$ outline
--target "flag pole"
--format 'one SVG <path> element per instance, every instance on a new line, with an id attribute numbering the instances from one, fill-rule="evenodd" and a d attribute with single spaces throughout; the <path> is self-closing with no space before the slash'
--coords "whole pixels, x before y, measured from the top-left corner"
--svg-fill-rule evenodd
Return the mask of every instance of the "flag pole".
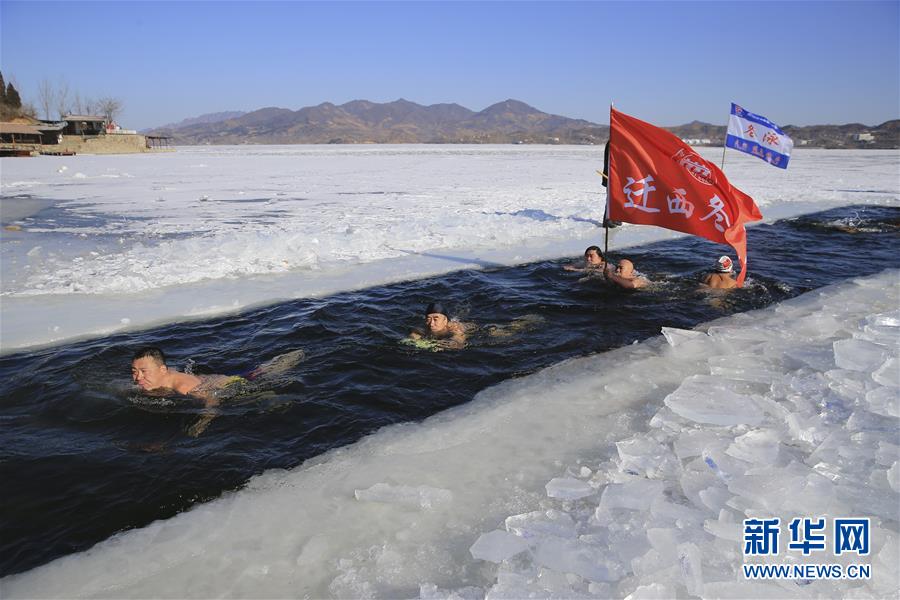
<path id="1" fill-rule="evenodd" d="M 728 128 L 730 124 L 726 123 L 726 134 L 723 140 L 723 154 L 720 169 L 724 172 L 725 157 L 727 146 Z"/>
<path id="2" fill-rule="evenodd" d="M 605 232 L 604 235 L 604 264 L 608 259 L 609 225 L 609 165 L 608 161 L 610 140 L 608 139 L 604 154 L 604 171 L 603 176 L 605 179 L 607 192 L 603 223 Z M 610 106 L 610 137 L 611 139 L 611 112 L 614 106 L 614 101 L 611 99 Z"/>

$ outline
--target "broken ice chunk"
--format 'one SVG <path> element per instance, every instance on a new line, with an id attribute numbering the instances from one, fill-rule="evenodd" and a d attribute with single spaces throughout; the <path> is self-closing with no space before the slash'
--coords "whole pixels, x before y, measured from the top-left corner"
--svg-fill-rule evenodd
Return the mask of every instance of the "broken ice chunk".
<path id="1" fill-rule="evenodd" d="M 682 579 L 689 594 L 697 596 L 701 596 L 703 589 L 702 564 L 701 553 L 700 549 L 694 544 L 690 543 L 684 543 L 677 546 L 677 550 L 679 563 L 681 569 Z"/>
<path id="2" fill-rule="evenodd" d="M 675 440 L 674 447 L 675 452 L 678 458 L 683 459 L 700 455 L 705 448 L 709 447 L 724 448 L 728 442 L 720 436 L 719 432 L 708 429 L 697 429 L 695 430 L 686 430 Z"/>
<path id="3" fill-rule="evenodd" d="M 635 510 L 649 510 L 651 504 L 656 497 L 662 494 L 664 487 L 663 481 L 643 479 L 637 478 L 626 483 L 610 484 L 605 487 L 601 497 L 600 507 L 596 510 L 604 511 L 614 508 L 623 508 Z"/>
<path id="4" fill-rule="evenodd" d="M 705 514 L 685 504 L 679 504 L 666 500 L 664 496 L 660 496 L 651 504 L 651 512 L 652 516 L 665 522 L 673 523 L 680 528 L 694 529 L 697 525 L 701 524 Z"/>
<path id="5" fill-rule="evenodd" d="M 567 500 L 576 500 L 593 494 L 596 491 L 586 482 L 578 479 L 570 478 L 555 478 L 546 484 L 545 488 L 549 497 Z"/>
<path id="6" fill-rule="evenodd" d="M 662 327 L 661 332 L 670 346 L 676 347 L 687 341 L 708 338 L 706 333 L 698 331 L 681 329 L 670 327 Z"/>
<path id="7" fill-rule="evenodd" d="M 699 492 L 699 496 L 704 505 L 710 509 L 717 511 L 721 510 L 727 506 L 727 502 L 731 499 L 732 495 L 728 490 L 721 487 L 713 486 Z"/>
<path id="8" fill-rule="evenodd" d="M 495 530 L 485 534 L 482 534 L 470 548 L 471 555 L 476 559 L 483 560 L 496 563 L 500 563 L 525 550 L 528 548 L 528 543 L 521 538 L 513 534 L 499 530 Z"/>
<path id="9" fill-rule="evenodd" d="M 674 475 L 678 473 L 680 465 L 670 450 L 649 437 L 641 436 L 615 443 L 621 462 L 621 469 L 626 472 L 649 477 L 664 475 Z"/>
<path id="10" fill-rule="evenodd" d="M 727 385 L 726 380 L 704 375 L 694 375 L 685 379 L 680 387 L 666 397 L 664 401 L 666 405 L 679 415 L 697 422 L 719 425 L 736 425 L 740 424 L 755 425 L 761 422 L 764 416 L 763 412 L 751 396 L 736 393 Z"/>
<path id="11" fill-rule="evenodd" d="M 546 511 L 537 511 L 506 517 L 505 526 L 507 531 L 527 540 L 527 539 L 550 535 L 562 538 L 576 538 L 576 524 L 572 517 L 567 513 L 557 510 L 550 510 Z"/>
<path id="12" fill-rule="evenodd" d="M 721 510 L 720 517 L 718 520 L 709 519 L 704 522 L 704 529 L 711 534 L 718 538 L 733 542 L 737 542 L 741 541 L 742 535 L 742 528 L 740 524 L 728 519 L 723 519 L 721 514 L 726 512 Z"/>
<path id="13" fill-rule="evenodd" d="M 869 410 L 874 413 L 884 416 L 900 417 L 900 394 L 896 388 L 884 386 L 871 391 L 867 392 L 865 397 L 869 405 Z"/>
<path id="14" fill-rule="evenodd" d="M 439 505 L 448 503 L 452 501 L 452 492 L 448 490 L 426 486 L 392 486 L 386 483 L 378 483 L 365 490 L 355 490 L 355 496 L 357 500 L 362 501 L 377 502 L 400 505 L 422 509 L 430 509 Z"/>
<path id="15" fill-rule="evenodd" d="M 887 479 L 890 486 L 895 492 L 900 492 L 900 461 L 894 462 L 892 466 L 887 471 Z"/>
<path id="16" fill-rule="evenodd" d="M 854 371 L 871 372 L 885 361 L 886 355 L 884 347 L 864 340 L 851 338 L 834 342 L 833 346 L 836 365 L 840 368 Z"/>
<path id="17" fill-rule="evenodd" d="M 763 430 L 754 430 L 736 438 L 726 451 L 726 454 L 738 459 L 757 465 L 773 465 L 778 457 L 780 444 L 779 435 L 776 431 L 769 429 Z"/>
<path id="18" fill-rule="evenodd" d="M 616 581 L 624 575 L 624 570 L 620 564 L 610 559 L 610 554 L 607 549 L 591 546 L 577 540 L 569 540 L 549 537 L 543 539 L 538 545 L 534 553 L 534 561 L 539 565 L 565 573 L 573 573 L 594 582 Z"/>
<path id="19" fill-rule="evenodd" d="M 794 347 L 785 351 L 784 355 L 818 371 L 826 371 L 835 368 L 835 361 L 833 348 L 830 343 L 826 346 L 818 346 L 814 345 Z"/>
<path id="20" fill-rule="evenodd" d="M 900 387 L 900 363 L 897 358 L 892 357 L 885 361 L 879 369 L 875 371 L 872 375 L 873 380 L 882 385 L 896 388 Z M 900 391 L 895 390 L 894 393 L 900 395 Z"/>

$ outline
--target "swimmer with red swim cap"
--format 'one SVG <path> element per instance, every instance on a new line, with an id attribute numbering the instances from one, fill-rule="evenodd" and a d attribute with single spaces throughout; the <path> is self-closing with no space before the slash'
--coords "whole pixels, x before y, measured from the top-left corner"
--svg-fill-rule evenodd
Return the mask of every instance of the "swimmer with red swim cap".
<path id="1" fill-rule="evenodd" d="M 714 267 L 714 271 L 705 275 L 702 281 L 703 286 L 714 289 L 729 289 L 737 287 L 737 283 L 733 276 L 734 266 L 732 259 L 727 256 L 721 256 Z"/>

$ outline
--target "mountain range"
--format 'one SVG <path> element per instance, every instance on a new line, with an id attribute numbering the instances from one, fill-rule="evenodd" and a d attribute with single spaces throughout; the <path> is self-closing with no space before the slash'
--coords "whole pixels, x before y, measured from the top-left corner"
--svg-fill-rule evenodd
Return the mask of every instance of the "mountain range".
<path id="1" fill-rule="evenodd" d="M 400 99 L 386 104 L 357 99 L 338 106 L 328 102 L 294 111 L 286 108 L 268 107 L 249 112 L 231 111 L 204 115 L 142 132 L 150 135 L 169 136 L 175 145 L 276 144 L 438 143 L 495 144 L 520 143 L 549 144 L 600 144 L 609 138 L 609 126 L 543 112 L 521 101 L 510 99 L 476 112 L 457 104 L 437 104 L 426 106 Z M 900 148 L 900 119 L 876 126 L 857 124 L 795 127 L 789 125 L 782 128 L 799 144 L 812 147 L 871 148 Z M 723 145 L 726 126 L 695 121 L 684 125 L 664 128 L 697 145 Z"/>

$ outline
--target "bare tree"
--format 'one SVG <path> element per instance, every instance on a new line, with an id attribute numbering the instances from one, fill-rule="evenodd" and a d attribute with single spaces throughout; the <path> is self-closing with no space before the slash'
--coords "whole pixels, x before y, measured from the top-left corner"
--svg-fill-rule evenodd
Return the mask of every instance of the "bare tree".
<path id="1" fill-rule="evenodd" d="M 123 107 L 122 101 L 118 99 L 110 97 L 104 97 L 98 100 L 98 108 L 101 114 L 106 118 L 109 123 L 113 122 L 115 118 L 121 111 Z"/>
<path id="2" fill-rule="evenodd" d="M 38 111 L 32 102 L 29 101 L 22 104 L 21 110 L 22 114 L 26 115 L 33 118 L 37 118 Z"/>
<path id="3" fill-rule="evenodd" d="M 99 110 L 98 106 L 98 102 L 93 99 L 88 97 L 84 99 L 84 115 L 93 115 Z"/>
<path id="4" fill-rule="evenodd" d="M 56 96 L 53 86 L 48 79 L 44 78 L 38 85 L 38 101 L 40 106 L 43 110 L 44 118 L 48 120 L 50 119 L 50 111 L 55 105 L 54 101 Z"/>
<path id="5" fill-rule="evenodd" d="M 74 95 L 73 104 L 73 108 L 74 114 L 81 115 L 85 114 L 85 110 L 83 102 L 81 96 L 80 91 L 76 90 Z"/>
<path id="6" fill-rule="evenodd" d="M 56 106 L 60 119 L 70 111 L 68 96 L 69 96 L 69 83 L 64 79 L 60 81 L 57 89 L 56 102 Z"/>

